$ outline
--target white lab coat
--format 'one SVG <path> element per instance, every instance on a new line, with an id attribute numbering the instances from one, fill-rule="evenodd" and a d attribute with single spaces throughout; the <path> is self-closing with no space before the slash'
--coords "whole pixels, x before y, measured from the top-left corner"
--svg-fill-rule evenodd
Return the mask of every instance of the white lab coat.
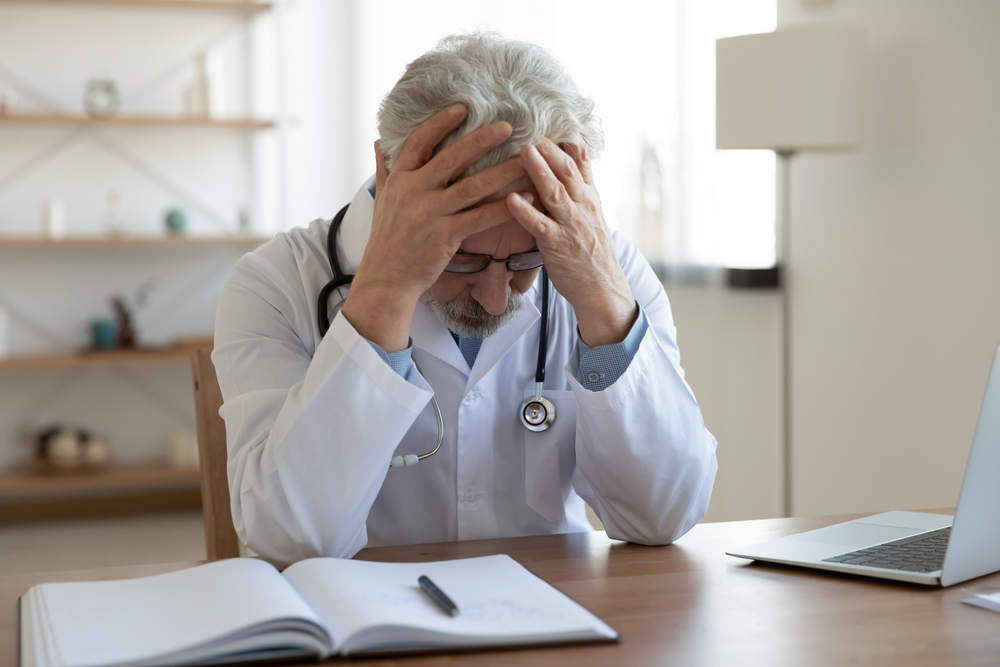
<path id="1" fill-rule="evenodd" d="M 558 294 L 552 299 L 545 394 L 557 407 L 555 424 L 543 433 L 528 432 L 519 420 L 519 406 L 533 392 L 540 327 L 539 283 L 529 290 L 524 308 L 510 327 L 485 340 L 471 370 L 444 324 L 419 303 L 411 327 L 413 366 L 405 379 L 393 371 L 339 312 L 342 295 L 331 295 L 330 312 L 337 312 L 325 337 L 319 338 L 316 297 L 332 275 L 326 253 L 326 220 L 278 236 L 238 262 L 219 299 L 213 357 L 225 402 L 220 412 L 226 423 L 232 510 L 237 534 L 253 551 L 283 564 L 314 556 L 350 557 L 365 546 L 588 531 L 584 500 L 594 508 L 610 537 L 645 544 L 667 544 L 684 534 L 705 515 L 716 471 L 715 440 L 705 427 L 699 407 L 683 377 L 669 302 L 660 282 L 635 247 L 615 233 L 619 258 L 635 297 L 647 315 L 649 327 L 627 371 L 607 390 L 592 393 L 577 381 L 577 325 L 572 306 Z M 346 271 L 356 271 L 370 229 L 374 187 L 372 179 L 354 197 L 339 234 L 339 256 Z M 445 429 L 441 451 L 412 468 L 389 469 L 392 456 L 429 452 L 437 438 L 436 418 L 429 402 L 433 392 L 441 406 Z"/>

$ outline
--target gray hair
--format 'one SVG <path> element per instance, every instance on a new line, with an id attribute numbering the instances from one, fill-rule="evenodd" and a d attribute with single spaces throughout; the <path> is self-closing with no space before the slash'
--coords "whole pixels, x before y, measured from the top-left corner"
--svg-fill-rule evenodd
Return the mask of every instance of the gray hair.
<path id="1" fill-rule="evenodd" d="M 466 175 L 499 163 L 519 153 L 521 147 L 547 137 L 556 143 L 584 143 L 594 158 L 603 147 L 604 138 L 599 119 L 593 115 L 594 102 L 580 93 L 571 78 L 551 55 L 541 47 L 521 41 L 505 39 L 494 32 L 445 36 L 433 50 L 411 62 L 400 79 L 382 101 L 378 115 L 380 146 L 390 170 L 409 136 L 421 123 L 443 109 L 459 102 L 468 108 L 468 117 L 462 125 L 447 136 L 437 149 L 444 148 L 470 132 L 495 122 L 506 121 L 513 127 L 513 136 L 468 168 Z"/>

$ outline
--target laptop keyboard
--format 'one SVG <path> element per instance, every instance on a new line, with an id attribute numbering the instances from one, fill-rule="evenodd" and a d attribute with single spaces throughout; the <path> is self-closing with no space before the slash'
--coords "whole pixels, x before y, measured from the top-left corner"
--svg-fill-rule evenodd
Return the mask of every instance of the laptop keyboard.
<path id="1" fill-rule="evenodd" d="M 942 568 L 951 531 L 951 527 L 917 535 L 825 559 L 823 561 L 913 572 L 932 572 Z"/>

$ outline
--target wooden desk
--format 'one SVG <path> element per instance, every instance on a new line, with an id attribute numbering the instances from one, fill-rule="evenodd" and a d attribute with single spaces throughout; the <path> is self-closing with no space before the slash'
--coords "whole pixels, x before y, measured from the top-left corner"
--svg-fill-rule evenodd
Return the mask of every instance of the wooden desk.
<path id="1" fill-rule="evenodd" d="M 597 533 L 365 549 L 358 558 L 381 561 L 422 561 L 506 553 L 601 617 L 622 634 L 622 644 L 595 646 L 443 655 L 357 663 L 370 667 L 394 665 L 550 665 L 618 667 L 633 665 L 812 667 L 826 665 L 931 666 L 1000 664 L 1000 615 L 959 602 L 973 590 L 1000 589 L 1000 573 L 943 589 L 760 564 L 724 556 L 724 549 L 828 525 L 851 517 L 804 518 L 701 524 L 672 547 L 645 547 L 615 542 Z M 16 665 L 16 600 L 33 585 L 47 581 L 100 580 L 143 576 L 190 567 L 194 562 L 0 577 L 0 667 Z"/>

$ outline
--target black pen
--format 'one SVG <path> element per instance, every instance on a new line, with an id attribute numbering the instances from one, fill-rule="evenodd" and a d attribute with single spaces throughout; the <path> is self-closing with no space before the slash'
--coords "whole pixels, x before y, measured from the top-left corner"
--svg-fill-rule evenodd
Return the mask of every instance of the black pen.
<path id="1" fill-rule="evenodd" d="M 419 586 L 443 612 L 453 617 L 458 615 L 459 611 L 454 602 L 442 591 L 425 575 L 421 575 L 418 580 Z"/>

